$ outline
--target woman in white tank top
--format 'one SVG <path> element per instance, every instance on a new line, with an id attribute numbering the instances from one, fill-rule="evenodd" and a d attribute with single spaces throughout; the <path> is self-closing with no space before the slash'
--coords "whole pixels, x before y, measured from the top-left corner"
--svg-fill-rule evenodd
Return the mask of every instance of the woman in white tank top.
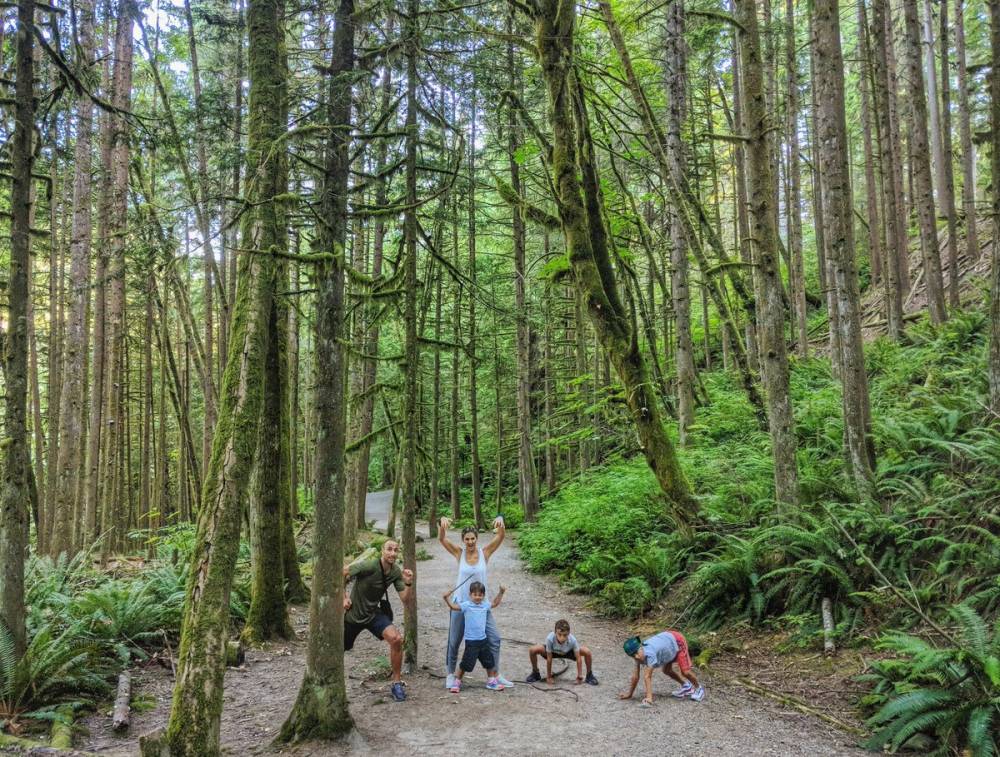
<path id="1" fill-rule="evenodd" d="M 462 546 L 456 545 L 447 538 L 447 531 L 452 521 L 444 516 L 439 521 L 438 538 L 440 543 L 457 560 L 458 570 L 456 582 L 457 588 L 451 600 L 456 604 L 469 599 L 469 584 L 478 581 L 487 587 L 487 597 L 490 596 L 487 575 L 488 561 L 505 539 L 505 525 L 502 517 L 497 517 L 492 524 L 497 533 L 486 546 L 479 546 L 477 529 L 469 527 L 462 530 Z M 446 656 L 446 687 L 451 688 L 459 650 L 464 633 L 464 618 L 461 612 L 451 611 Z M 486 632 L 490 647 L 499 669 L 500 636 L 492 612 L 488 615 Z M 500 681 L 505 687 L 515 685 L 498 674 Z"/>

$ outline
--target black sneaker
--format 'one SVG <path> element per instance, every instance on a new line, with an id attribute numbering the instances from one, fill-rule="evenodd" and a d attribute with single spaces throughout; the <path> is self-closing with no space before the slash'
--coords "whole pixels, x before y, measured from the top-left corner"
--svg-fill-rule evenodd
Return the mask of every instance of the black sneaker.
<path id="1" fill-rule="evenodd" d="M 542 680 L 542 676 L 540 674 L 537 670 L 533 670 L 527 677 L 525 680 L 529 684 L 538 682 Z"/>
<path id="2" fill-rule="evenodd" d="M 599 683 L 595 676 L 594 676 L 592 672 L 587 672 L 585 679 L 585 683 L 592 685 L 598 685 Z"/>

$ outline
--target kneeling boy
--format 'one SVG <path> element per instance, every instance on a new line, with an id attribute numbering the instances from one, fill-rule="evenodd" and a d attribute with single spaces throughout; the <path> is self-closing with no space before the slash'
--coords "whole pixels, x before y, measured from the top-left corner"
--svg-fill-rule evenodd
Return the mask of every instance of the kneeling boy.
<path id="1" fill-rule="evenodd" d="M 563 619 L 556 621 L 554 632 L 549 633 L 544 645 L 535 645 L 529 648 L 529 655 L 532 668 L 530 675 L 526 678 L 526 682 L 533 683 L 541 680 L 537 662 L 539 656 L 544 655 L 546 659 L 546 682 L 552 684 L 554 680 L 552 673 L 552 659 L 559 659 L 575 660 L 577 668 L 576 684 L 585 682 L 591 685 L 598 685 L 598 681 L 592 671 L 592 654 L 588 648 L 580 645 L 576 639 L 570 632 L 569 623 Z M 587 672 L 585 679 L 582 674 L 582 662 L 586 663 Z"/>

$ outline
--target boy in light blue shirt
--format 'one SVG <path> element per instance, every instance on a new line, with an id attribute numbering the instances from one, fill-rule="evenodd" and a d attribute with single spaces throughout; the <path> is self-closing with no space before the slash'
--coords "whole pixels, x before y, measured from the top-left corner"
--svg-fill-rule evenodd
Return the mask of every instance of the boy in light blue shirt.
<path id="1" fill-rule="evenodd" d="M 477 660 L 487 671 L 488 678 L 486 688 L 499 692 L 505 688 L 497 679 L 496 662 L 487 640 L 486 626 L 488 612 L 499 605 L 507 588 L 502 586 L 491 604 L 484 601 L 486 592 L 484 584 L 475 580 L 469 587 L 470 599 L 457 604 L 451 600 L 451 589 L 442 596 L 450 610 L 463 612 L 465 646 L 462 659 L 456 672 L 454 684 L 450 689 L 451 693 L 460 693 L 463 674 L 473 670 Z"/>

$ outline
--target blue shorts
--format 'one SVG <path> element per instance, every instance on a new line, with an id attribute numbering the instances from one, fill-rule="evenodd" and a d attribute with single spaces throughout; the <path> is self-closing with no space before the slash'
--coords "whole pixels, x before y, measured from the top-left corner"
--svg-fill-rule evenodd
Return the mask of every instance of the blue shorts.
<path id="1" fill-rule="evenodd" d="M 344 624 L 344 650 L 348 651 L 352 649 L 358 635 L 364 630 L 370 631 L 375 638 L 381 641 L 383 637 L 383 633 L 385 629 L 392 625 L 392 620 L 385 615 L 381 614 L 376 614 L 370 621 L 364 624 L 354 623 L 345 619 Z"/>

